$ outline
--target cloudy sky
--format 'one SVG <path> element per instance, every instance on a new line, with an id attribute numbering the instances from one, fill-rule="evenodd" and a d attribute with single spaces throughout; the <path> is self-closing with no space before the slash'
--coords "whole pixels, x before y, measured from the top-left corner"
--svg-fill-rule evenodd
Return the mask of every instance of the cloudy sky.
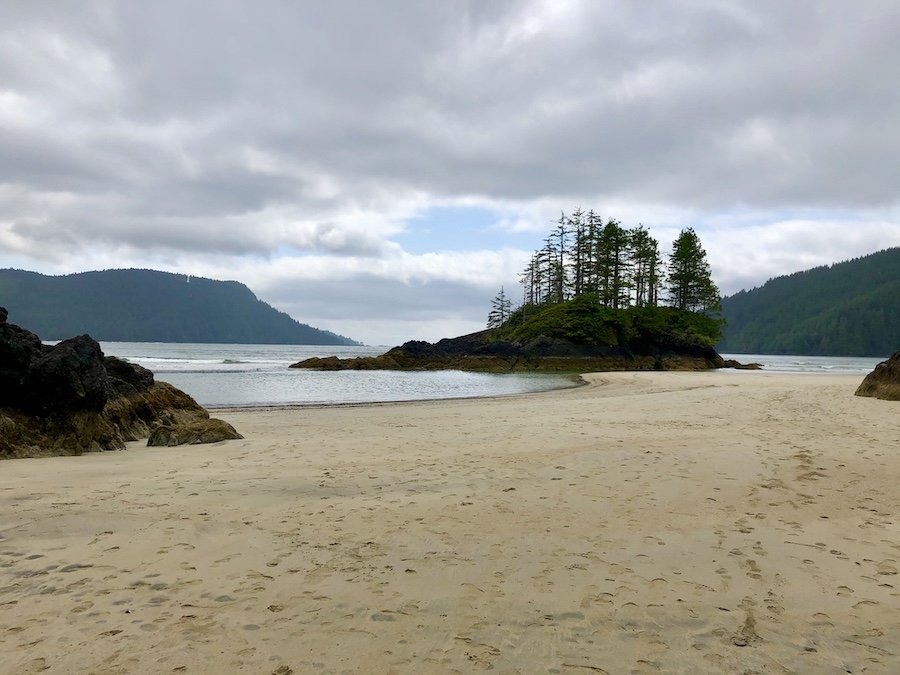
<path id="1" fill-rule="evenodd" d="M 394 344 L 410 338 L 434 339 L 479 329 L 501 284 L 516 291 L 517 275 L 563 209 L 590 208 L 629 227 L 643 222 L 667 250 L 681 227 L 694 226 L 707 250 L 715 279 L 724 294 L 761 284 L 768 278 L 900 244 L 900 2 L 791 1 L 417 0 L 66 2 L 4 2 L 0 8 L 0 265 L 56 274 L 106 268 L 143 267 L 246 282 L 261 298 L 304 322 L 374 344 Z"/>

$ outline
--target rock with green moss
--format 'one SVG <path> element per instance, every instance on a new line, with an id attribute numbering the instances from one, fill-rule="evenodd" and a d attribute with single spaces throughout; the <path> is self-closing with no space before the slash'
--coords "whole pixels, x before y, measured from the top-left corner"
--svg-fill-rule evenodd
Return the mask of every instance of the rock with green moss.
<path id="1" fill-rule="evenodd" d="M 871 397 L 894 401 L 900 401 L 900 351 L 893 354 L 890 358 L 878 364 L 872 372 L 868 374 L 855 392 L 856 396 Z"/>
<path id="2" fill-rule="evenodd" d="M 195 420 L 181 423 L 160 425 L 153 429 L 146 444 L 151 447 L 170 447 L 189 444 L 202 444 L 215 443 L 219 441 L 244 438 L 229 423 L 217 418 Z"/>
<path id="3" fill-rule="evenodd" d="M 4 309 L 0 314 L 0 446 L 0 458 L 75 455 L 91 451 L 124 449 L 126 442 L 147 437 L 156 426 L 208 421 L 210 415 L 193 398 L 167 383 L 155 381 L 152 372 L 138 365 L 103 355 L 98 343 L 88 336 L 81 336 L 50 346 L 42 344 L 37 335 L 7 322 Z"/>

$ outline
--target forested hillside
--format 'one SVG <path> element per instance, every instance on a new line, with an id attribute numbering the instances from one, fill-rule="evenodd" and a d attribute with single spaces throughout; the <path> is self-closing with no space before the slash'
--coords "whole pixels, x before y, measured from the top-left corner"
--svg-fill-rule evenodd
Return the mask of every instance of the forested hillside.
<path id="1" fill-rule="evenodd" d="M 900 348 L 900 248 L 891 248 L 860 258 L 829 266 L 820 267 L 770 280 L 761 287 L 722 299 L 722 313 L 727 322 L 723 339 L 717 347 L 720 352 L 850 356 L 887 356 Z"/>
<path id="2" fill-rule="evenodd" d="M 356 344 L 350 339 L 300 323 L 258 299 L 246 286 L 234 281 L 221 281 L 149 270 L 107 270 L 60 276 L 47 276 L 28 271 L 5 269 L 0 271 L 0 304 L 9 310 L 10 320 L 48 339 L 62 339 L 87 332 L 97 340 L 180 342 L 283 344 Z"/>

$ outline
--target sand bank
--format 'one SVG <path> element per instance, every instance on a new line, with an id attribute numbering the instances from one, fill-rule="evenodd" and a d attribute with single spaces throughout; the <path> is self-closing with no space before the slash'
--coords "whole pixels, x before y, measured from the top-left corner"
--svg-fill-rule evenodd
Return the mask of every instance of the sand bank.
<path id="1" fill-rule="evenodd" d="M 511 398 L 329 408 L 222 413 L 247 439 L 210 446 L 152 450 L 133 443 L 127 452 L 3 462 L 0 469 L 0 671 L 9 673 L 352 672 L 644 673 L 649 672 L 845 673 L 900 672 L 900 427 L 897 404 L 852 396 L 861 377 L 711 372 L 593 374 L 587 387 Z"/>

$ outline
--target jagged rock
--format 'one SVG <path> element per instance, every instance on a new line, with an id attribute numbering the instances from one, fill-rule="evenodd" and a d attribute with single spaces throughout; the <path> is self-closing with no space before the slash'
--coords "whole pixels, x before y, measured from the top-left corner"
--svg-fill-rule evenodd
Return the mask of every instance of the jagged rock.
<path id="1" fill-rule="evenodd" d="M 75 455 L 93 451 L 124 449 L 126 442 L 146 438 L 156 425 L 202 420 L 208 418 L 208 412 L 200 406 L 188 395 L 165 382 L 157 382 L 145 391 L 129 396 L 121 396 L 108 401 L 102 411 L 79 411 L 71 414 L 46 417 L 30 415 L 13 408 L 0 409 L 0 458 L 30 457 L 60 455 Z"/>
<path id="2" fill-rule="evenodd" d="M 732 368 L 742 370 L 760 370 L 764 367 L 759 363 L 753 362 L 744 364 L 733 359 L 728 359 L 723 362 L 723 368 Z"/>
<path id="3" fill-rule="evenodd" d="M 0 325 L 5 324 L 7 321 L 8 316 L 8 312 L 6 308 L 2 307 L 0 307 Z"/>
<path id="4" fill-rule="evenodd" d="M 104 366 L 111 380 L 112 385 L 118 395 L 131 395 L 138 392 L 144 391 L 154 384 L 154 377 L 152 371 L 138 365 L 107 355 L 104 359 Z"/>
<path id="5" fill-rule="evenodd" d="M 6 321 L 6 310 L 0 312 L 0 408 L 0 458 L 72 455 L 90 451 L 123 449 L 126 442 L 144 438 L 157 426 L 208 422 L 209 414 L 193 398 L 167 383 L 154 381 L 152 372 L 138 365 L 103 355 L 98 343 L 86 335 L 63 341 L 52 347 L 43 345 L 37 335 Z"/>
<path id="6" fill-rule="evenodd" d="M 48 350 L 31 363 L 23 383 L 24 395 L 24 410 L 39 415 L 60 415 L 83 411 L 100 412 L 114 391 L 108 374 L 104 366 L 103 353 L 98 343 L 87 335 L 83 335 L 62 341 Z"/>
<path id="7" fill-rule="evenodd" d="M 890 358 L 878 364 L 872 372 L 868 374 L 855 392 L 856 396 L 873 397 L 885 400 L 900 401 L 900 351 L 893 354 Z"/>
<path id="8" fill-rule="evenodd" d="M 170 425 L 208 419 L 210 414 L 189 395 L 166 382 L 156 382 L 149 388 L 133 395 L 116 398 L 108 403 L 103 413 L 114 421 L 121 434 L 120 446 L 124 448 L 124 441 L 132 441 L 148 437 L 152 429 L 159 425 Z"/>
<path id="9" fill-rule="evenodd" d="M 224 440 L 244 438 L 231 425 L 224 421 L 216 418 L 203 419 L 171 425 L 160 425 L 151 432 L 147 443 L 148 447 L 169 447 L 188 444 L 201 444 L 214 443 Z"/>
<path id="10" fill-rule="evenodd" d="M 25 379 L 28 374 L 31 363 L 42 355 L 44 348 L 39 337 L 33 333 L 13 324 L 5 323 L 6 309 L 0 315 L 4 317 L 4 321 L 0 323 L 0 407 L 15 406 L 21 405 L 24 399 L 23 384 Z"/>

